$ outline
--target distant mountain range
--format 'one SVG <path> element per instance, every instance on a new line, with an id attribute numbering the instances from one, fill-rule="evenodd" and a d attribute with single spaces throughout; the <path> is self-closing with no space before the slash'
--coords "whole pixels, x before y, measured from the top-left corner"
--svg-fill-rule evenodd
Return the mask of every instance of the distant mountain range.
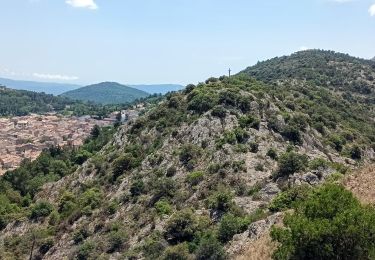
<path id="1" fill-rule="evenodd" d="M 3 85 L 9 88 L 15 89 L 18 90 L 25 90 L 37 92 L 43 92 L 47 94 L 59 95 L 65 92 L 72 90 L 77 89 L 81 87 L 80 85 L 70 84 L 42 82 L 27 81 L 17 80 L 8 79 L 4 78 L 0 78 L 0 85 Z"/>
<path id="2" fill-rule="evenodd" d="M 106 104 L 117 104 L 128 103 L 133 101 L 137 99 L 148 97 L 150 94 L 144 91 L 130 87 L 114 82 L 102 82 L 102 83 L 91 85 L 63 93 L 61 96 L 70 98 L 75 100 L 90 101 L 97 103 Z"/>
<path id="3" fill-rule="evenodd" d="M 40 82 L 30 81 L 16 80 L 4 78 L 0 78 L 0 85 L 3 85 L 9 88 L 20 90 L 25 90 L 37 92 L 43 92 L 47 94 L 59 95 L 72 90 L 78 89 L 84 86 L 81 85 L 73 84 L 58 83 Z M 144 84 L 136 85 L 132 84 L 128 85 L 127 86 L 143 91 L 148 93 L 153 94 L 157 93 L 164 94 L 168 92 L 182 90 L 184 86 L 176 84 L 150 84 L 148 85 Z"/>
<path id="4" fill-rule="evenodd" d="M 374 57 L 370 60 L 375 61 L 375 57 Z"/>

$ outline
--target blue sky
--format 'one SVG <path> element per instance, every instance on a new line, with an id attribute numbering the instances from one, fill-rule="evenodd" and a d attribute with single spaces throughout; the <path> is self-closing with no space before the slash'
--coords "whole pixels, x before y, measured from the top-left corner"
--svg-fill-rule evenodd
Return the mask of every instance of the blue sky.
<path id="1" fill-rule="evenodd" d="M 117 81 L 123 83 L 196 83 L 209 77 L 226 74 L 230 66 L 235 73 L 260 60 L 292 53 L 302 48 L 317 48 L 334 50 L 365 58 L 375 57 L 375 0 L 164 0 L 0 0 L 0 76 L 9 78 L 84 84 L 106 81 Z"/>

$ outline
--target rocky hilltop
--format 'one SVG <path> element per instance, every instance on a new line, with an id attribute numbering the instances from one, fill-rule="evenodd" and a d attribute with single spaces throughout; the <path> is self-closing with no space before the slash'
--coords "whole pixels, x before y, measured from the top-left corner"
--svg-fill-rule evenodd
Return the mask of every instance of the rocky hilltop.
<path id="1" fill-rule="evenodd" d="M 374 149 L 375 133 L 373 100 L 375 63 L 337 53 L 313 50 L 263 62 L 232 77 L 211 78 L 197 85 L 190 85 L 183 91 L 170 94 L 135 121 L 119 127 L 112 140 L 80 167 L 56 181 L 47 183 L 32 197 L 29 205 L 20 203 L 22 214 L 15 219 L 9 217 L 0 234 L 4 242 L 3 258 L 27 258 L 31 251 L 36 259 L 210 259 L 241 258 L 251 248 L 257 247 L 273 224 L 280 222 L 282 209 L 271 203 L 281 192 L 300 185 L 313 186 L 343 174 L 375 159 Z"/>

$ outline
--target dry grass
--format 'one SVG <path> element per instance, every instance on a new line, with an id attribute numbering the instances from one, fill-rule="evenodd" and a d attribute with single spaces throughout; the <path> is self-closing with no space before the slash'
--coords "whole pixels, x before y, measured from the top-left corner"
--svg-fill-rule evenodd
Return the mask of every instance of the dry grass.
<path id="1" fill-rule="evenodd" d="M 276 242 L 272 241 L 269 233 L 265 233 L 258 239 L 254 241 L 249 246 L 246 251 L 242 254 L 234 258 L 234 259 L 239 260 L 271 260 L 273 251 L 275 250 L 277 246 Z"/>
<path id="2" fill-rule="evenodd" d="M 362 203 L 367 204 L 375 205 L 375 164 L 366 166 L 357 172 L 346 177 L 343 181 L 344 186 L 354 194 Z"/>

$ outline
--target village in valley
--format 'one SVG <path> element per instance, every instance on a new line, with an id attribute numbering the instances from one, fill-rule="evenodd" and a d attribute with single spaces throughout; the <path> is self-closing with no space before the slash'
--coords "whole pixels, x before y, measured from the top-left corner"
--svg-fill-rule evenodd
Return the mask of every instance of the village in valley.
<path id="1" fill-rule="evenodd" d="M 95 117 L 87 116 L 78 117 L 70 116 L 64 116 L 54 113 L 44 114 L 46 115 L 33 114 L 25 116 L 5 118 L 0 118 L 0 175 L 4 174 L 6 171 L 16 169 L 24 159 L 35 160 L 44 149 L 54 146 L 78 146 L 82 145 L 83 141 L 89 136 L 92 129 L 95 125 L 102 127 L 110 125 L 118 120 L 117 116 L 118 112 L 113 112 L 109 117 L 101 120 L 95 119 Z M 138 116 L 138 111 L 134 110 L 126 110 L 121 112 L 121 121 L 125 121 L 133 119 Z"/>

